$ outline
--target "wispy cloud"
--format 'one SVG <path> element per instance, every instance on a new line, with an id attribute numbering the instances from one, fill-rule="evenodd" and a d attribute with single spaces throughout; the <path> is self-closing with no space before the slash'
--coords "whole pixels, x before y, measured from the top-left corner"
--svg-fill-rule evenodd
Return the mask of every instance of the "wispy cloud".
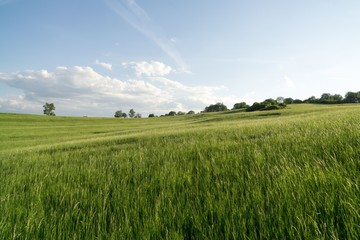
<path id="1" fill-rule="evenodd" d="M 168 39 L 170 38 L 165 37 L 163 32 L 159 26 L 155 24 L 145 10 L 141 6 L 137 4 L 135 0 L 105 0 L 106 3 L 122 18 L 129 24 L 138 31 L 154 42 L 158 47 L 174 60 L 179 67 L 179 70 L 185 72 L 189 72 L 188 67 L 178 51 L 174 47 L 174 38 Z"/>

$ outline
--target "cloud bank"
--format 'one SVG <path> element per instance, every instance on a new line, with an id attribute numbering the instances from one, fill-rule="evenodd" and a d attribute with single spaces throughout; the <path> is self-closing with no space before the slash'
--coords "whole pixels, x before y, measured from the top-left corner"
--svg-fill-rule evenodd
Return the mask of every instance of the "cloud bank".
<path id="1" fill-rule="evenodd" d="M 171 110 L 182 111 L 193 110 L 197 111 L 201 110 L 207 105 L 224 99 L 222 92 L 227 89 L 223 86 L 187 86 L 177 81 L 167 78 L 167 74 L 171 73 L 172 68 L 161 62 L 131 62 L 124 65 L 132 67 L 135 71 L 134 78 L 123 80 L 117 78 L 102 75 L 90 67 L 77 66 L 73 67 L 57 67 L 54 71 L 42 70 L 32 70 L 8 73 L 0 73 L 0 83 L 21 90 L 22 94 L 12 95 L 0 98 L 0 112 L 7 112 L 41 113 L 44 102 L 54 102 L 57 109 L 56 114 L 62 115 L 112 116 L 115 111 L 120 109 L 127 112 L 130 107 L 144 114 L 152 113 L 163 114 Z"/>

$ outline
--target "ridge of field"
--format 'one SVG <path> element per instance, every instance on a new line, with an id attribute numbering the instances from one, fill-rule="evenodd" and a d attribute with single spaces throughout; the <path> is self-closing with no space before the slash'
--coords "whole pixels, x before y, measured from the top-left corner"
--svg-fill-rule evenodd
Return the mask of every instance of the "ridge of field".
<path id="1" fill-rule="evenodd" d="M 197 239 L 360 239 L 360 104 L 331 105 L 291 104 L 283 110 L 252 112 L 235 111 L 157 118 L 129 119 L 72 117 L 53 117 L 30 115 L 0 114 L 0 239 Z"/>
<path id="2" fill-rule="evenodd" d="M 212 123 L 217 122 L 223 125 L 236 121 L 235 124 L 241 123 L 246 124 L 248 119 L 252 125 L 254 120 L 258 120 L 262 121 L 263 118 L 282 117 L 295 118 L 315 112 L 318 114 L 324 112 L 335 111 L 346 107 L 342 105 L 333 106 L 325 105 L 305 105 L 294 105 L 283 111 L 260 112 L 248 113 L 241 111 L 232 111 L 228 112 L 200 114 L 183 116 L 139 119 L 98 118 L 94 117 L 53 117 L 38 115 L 12 114 L 0 113 L 0 126 L 1 130 L 0 141 L 2 143 L 0 147 L 0 153 L 16 150 L 36 149 L 69 144 L 77 144 L 83 142 L 90 142 L 94 141 L 129 137 L 134 135 L 138 136 L 150 133 L 152 134 L 171 133 L 175 131 L 191 131 L 195 128 L 219 127 L 218 123 L 215 125 Z"/>

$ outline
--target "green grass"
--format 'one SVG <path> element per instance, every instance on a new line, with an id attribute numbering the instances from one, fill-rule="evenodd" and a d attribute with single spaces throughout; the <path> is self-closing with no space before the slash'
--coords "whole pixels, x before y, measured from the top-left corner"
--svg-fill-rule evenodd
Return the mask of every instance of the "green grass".
<path id="1" fill-rule="evenodd" d="M 243 112 L 220 113 L 147 119 L 124 119 L 53 117 L 26 115 L 0 114 L 0 239 L 285 239 L 360 239 L 360 104 L 329 106 L 304 104 L 289 106 L 286 110 L 247 113 Z"/>

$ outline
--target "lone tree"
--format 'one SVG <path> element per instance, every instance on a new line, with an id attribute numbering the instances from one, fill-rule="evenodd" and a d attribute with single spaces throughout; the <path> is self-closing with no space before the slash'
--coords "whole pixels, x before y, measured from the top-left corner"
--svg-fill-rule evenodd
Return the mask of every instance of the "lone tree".
<path id="1" fill-rule="evenodd" d="M 115 112 L 114 117 L 117 118 L 122 118 L 123 117 L 123 113 L 122 110 L 119 110 Z"/>
<path id="2" fill-rule="evenodd" d="M 128 115 L 130 118 L 134 118 L 136 114 L 137 113 L 133 110 L 135 109 L 130 109 Z"/>
<path id="3" fill-rule="evenodd" d="M 123 112 L 121 111 L 123 110 L 119 110 L 115 112 L 114 117 L 117 118 L 127 118 L 127 114 Z"/>
<path id="4" fill-rule="evenodd" d="M 55 107 L 53 103 L 44 103 L 46 104 L 42 106 L 44 107 L 43 113 L 46 115 L 51 116 L 55 116 L 54 109 L 55 111 Z"/>
<path id="5" fill-rule="evenodd" d="M 279 104 L 281 104 L 285 102 L 285 98 L 280 96 L 278 98 L 277 96 L 276 102 Z"/>

